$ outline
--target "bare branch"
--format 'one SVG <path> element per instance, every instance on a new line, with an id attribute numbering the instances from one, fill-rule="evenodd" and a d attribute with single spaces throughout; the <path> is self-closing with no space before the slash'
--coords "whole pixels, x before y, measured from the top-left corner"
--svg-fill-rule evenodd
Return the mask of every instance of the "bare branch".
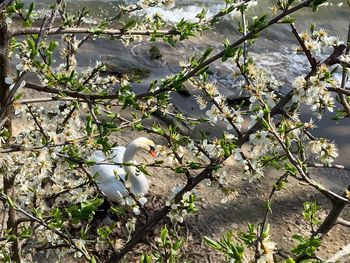
<path id="1" fill-rule="evenodd" d="M 350 227 L 350 221 L 342 219 L 343 218 L 338 218 L 337 223 L 338 224 L 342 225 L 343 226 Z"/>
<path id="2" fill-rule="evenodd" d="M 334 169 L 345 170 L 350 171 L 350 167 L 346 167 L 342 165 L 337 164 L 327 165 L 316 163 L 307 163 L 308 168 L 309 167 L 320 168 L 330 168 Z"/>
<path id="3" fill-rule="evenodd" d="M 114 36 L 114 37 L 118 36 L 131 35 L 150 36 L 154 34 L 173 35 L 177 35 L 180 33 L 172 29 L 170 30 L 159 30 L 155 31 L 145 30 L 132 30 L 128 31 L 117 29 L 106 29 L 94 34 L 103 35 L 110 36 L 110 37 Z M 89 34 L 90 36 L 94 32 L 89 28 L 77 27 L 79 28 L 73 27 L 69 27 L 67 28 L 52 28 L 47 31 L 47 35 L 68 34 Z M 39 27 L 29 27 L 27 28 L 22 28 L 14 29 L 10 32 L 10 36 L 12 37 L 24 35 L 37 34 L 41 31 Z"/>
<path id="4" fill-rule="evenodd" d="M 338 223 L 339 223 L 339 217 L 346 206 L 348 203 L 349 205 L 349 201 L 347 198 L 343 198 L 346 200 L 339 199 L 335 199 L 332 204 L 333 206 L 331 210 L 328 214 L 326 218 L 314 234 L 315 235 L 320 234 L 323 236 L 327 234 L 332 228 L 332 227 Z M 343 196 L 346 196 L 346 193 L 344 193 Z M 341 218 L 340 221 L 342 222 Z"/>
<path id="5" fill-rule="evenodd" d="M 57 96 L 58 97 L 47 97 L 39 98 L 25 99 L 17 101 L 15 102 L 18 104 L 31 104 L 47 102 L 58 101 L 74 101 L 77 99 L 73 98 L 68 98 L 70 97 L 65 98 L 61 98 Z M 1 124 L 0 126 L 1 128 Z"/>
<path id="6" fill-rule="evenodd" d="M 350 106 L 347 100 L 347 98 L 344 94 L 340 94 L 338 93 L 342 106 L 343 104 L 344 109 L 349 117 L 350 117 Z M 345 85 L 348 79 L 347 71 L 345 65 L 343 65 L 342 78 L 340 88 L 343 89 L 345 88 Z M 349 19 L 348 31 L 346 47 L 347 46 L 345 53 L 346 54 L 348 54 L 350 49 L 350 21 Z"/>

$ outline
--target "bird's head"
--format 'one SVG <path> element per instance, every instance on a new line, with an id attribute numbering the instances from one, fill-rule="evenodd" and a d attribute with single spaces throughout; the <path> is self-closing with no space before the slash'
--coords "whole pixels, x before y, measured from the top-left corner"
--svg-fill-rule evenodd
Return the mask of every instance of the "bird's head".
<path id="1" fill-rule="evenodd" d="M 139 137 L 132 142 L 136 147 L 140 149 L 144 149 L 148 151 L 151 156 L 155 158 L 157 157 L 157 154 L 155 150 L 155 143 L 151 140 L 145 137 Z"/>

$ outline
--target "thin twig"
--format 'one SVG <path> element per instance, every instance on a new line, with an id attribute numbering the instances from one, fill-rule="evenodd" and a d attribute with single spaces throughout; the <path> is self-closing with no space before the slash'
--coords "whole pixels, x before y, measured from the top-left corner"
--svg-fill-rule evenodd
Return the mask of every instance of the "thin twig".
<path id="1" fill-rule="evenodd" d="M 290 24 L 291 28 L 292 28 L 292 32 L 298 41 L 302 49 L 308 60 L 310 64 L 312 69 L 315 70 L 317 68 L 318 64 L 318 63 L 314 57 L 313 56 L 310 50 L 307 49 L 304 42 L 299 35 L 299 34 L 296 29 L 294 25 L 295 24 Z"/>
<path id="2" fill-rule="evenodd" d="M 270 127 L 269 131 L 277 140 L 282 147 L 292 165 L 295 167 L 301 176 L 303 181 L 304 181 L 328 198 L 332 200 L 340 200 L 348 204 L 350 204 L 350 200 L 344 197 L 339 195 L 319 184 L 310 179 L 309 175 L 304 171 L 299 162 L 293 155 L 278 134 L 274 129 L 272 125 L 269 125 Z"/>
<path id="3" fill-rule="evenodd" d="M 343 94 L 339 94 L 338 92 L 340 99 L 340 100 L 346 112 L 348 117 L 350 117 L 350 106 L 348 102 L 347 97 Z M 348 79 L 347 70 L 344 64 L 343 66 L 342 75 L 341 86 L 340 84 L 340 89 L 345 89 L 345 86 Z M 347 36 L 347 40 L 345 54 L 348 54 L 350 49 L 350 19 L 349 21 L 348 32 Z"/>
<path id="4" fill-rule="evenodd" d="M 260 259 L 261 255 L 259 252 L 259 244 L 257 243 L 261 243 L 263 240 L 263 236 L 266 226 L 268 222 L 268 217 L 271 212 L 270 213 L 269 207 L 269 203 L 270 205 L 273 197 L 273 196 L 277 190 L 277 188 L 279 184 L 287 179 L 289 175 L 289 173 L 286 173 L 281 176 L 280 176 L 276 182 L 272 187 L 270 194 L 267 200 L 267 205 L 268 207 L 266 208 L 264 218 L 261 224 L 260 225 L 260 230 L 257 241 L 256 242 L 255 261 L 256 263 Z"/>

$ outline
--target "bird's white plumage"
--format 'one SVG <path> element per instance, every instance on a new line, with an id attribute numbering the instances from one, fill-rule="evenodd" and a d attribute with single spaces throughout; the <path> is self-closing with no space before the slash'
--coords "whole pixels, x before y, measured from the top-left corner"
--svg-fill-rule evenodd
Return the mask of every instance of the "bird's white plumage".
<path id="1" fill-rule="evenodd" d="M 110 201 L 119 201 L 121 197 L 127 196 L 128 192 L 125 187 L 124 183 L 123 183 L 115 177 L 120 177 L 125 182 L 126 175 L 128 172 L 128 181 L 130 185 L 130 191 L 135 194 L 147 194 L 149 186 L 147 178 L 143 173 L 137 172 L 137 169 L 133 166 L 123 166 L 112 163 L 135 163 L 134 156 L 138 149 L 146 147 L 155 143 L 146 138 L 140 137 L 130 143 L 127 147 L 119 146 L 112 149 L 113 150 L 109 155 L 105 155 L 102 151 L 97 151 L 91 156 L 90 160 L 95 162 L 96 164 L 91 167 L 91 171 L 94 176 L 98 172 L 97 181 L 97 185 Z"/>

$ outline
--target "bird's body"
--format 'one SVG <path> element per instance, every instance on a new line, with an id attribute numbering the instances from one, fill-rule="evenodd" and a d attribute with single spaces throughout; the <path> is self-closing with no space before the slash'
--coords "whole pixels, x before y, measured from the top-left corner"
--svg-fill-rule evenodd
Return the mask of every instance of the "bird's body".
<path id="1" fill-rule="evenodd" d="M 130 195 L 125 185 L 129 186 L 132 193 L 138 195 L 143 195 L 147 193 L 149 188 L 149 184 L 146 176 L 135 167 L 136 163 L 134 158 L 136 153 L 139 149 L 147 149 L 154 156 L 154 143 L 150 140 L 144 137 L 140 137 L 129 143 L 127 147 L 121 146 L 113 148 L 111 153 L 106 155 L 101 151 L 97 151 L 91 156 L 91 160 L 97 163 L 91 167 L 92 175 L 98 174 L 97 179 L 97 185 L 107 198 L 111 201 L 118 201 L 123 197 Z M 126 163 L 132 165 L 119 165 L 116 163 Z"/>

